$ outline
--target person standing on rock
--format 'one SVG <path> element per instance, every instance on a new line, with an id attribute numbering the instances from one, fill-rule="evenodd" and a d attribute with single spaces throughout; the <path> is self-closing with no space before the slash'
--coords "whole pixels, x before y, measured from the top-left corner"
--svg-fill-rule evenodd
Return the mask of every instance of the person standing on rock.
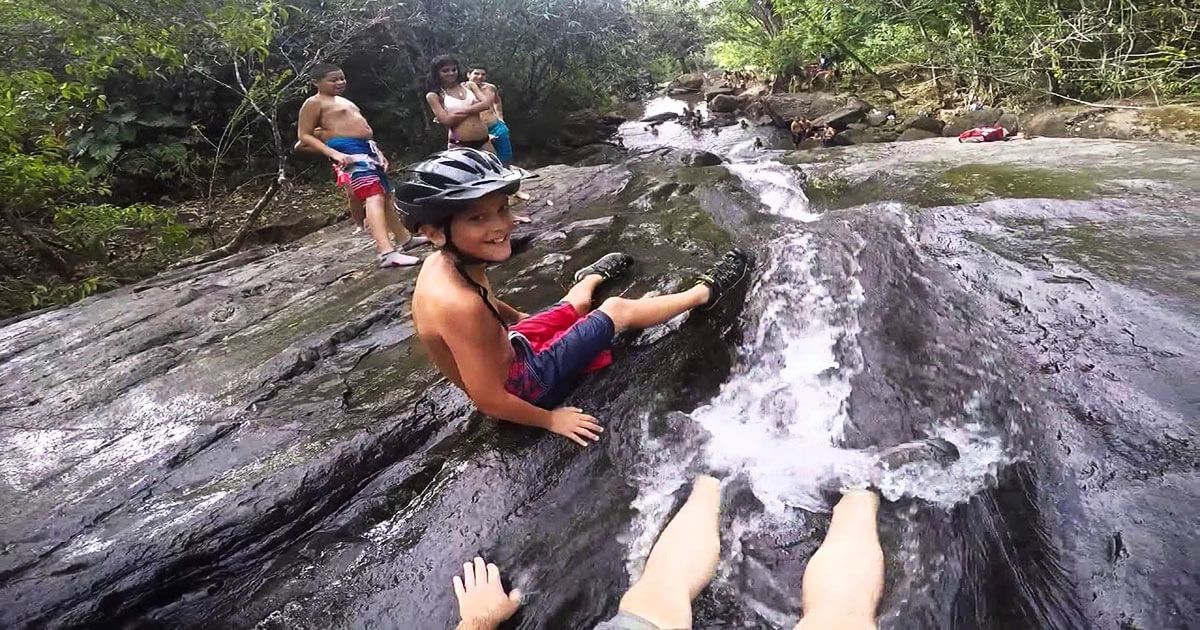
<path id="1" fill-rule="evenodd" d="M 336 66 L 318 63 L 310 74 L 318 93 L 306 99 L 299 112 L 297 147 L 318 152 L 332 161 L 339 186 L 346 186 L 351 217 L 357 222 L 364 218 L 376 246 L 378 263 L 381 268 L 416 265 L 421 259 L 401 253 L 393 243 L 393 236 L 408 248 L 424 242 L 413 239 L 401 223 L 395 209 L 390 181 L 386 173 L 389 163 L 373 140 L 373 131 L 357 106 L 342 96 L 347 84 L 344 72 Z"/>
<path id="2" fill-rule="evenodd" d="M 508 199 L 530 173 L 503 165 L 496 156 L 473 148 L 442 151 L 408 169 L 411 177 L 396 188 L 406 227 L 429 238 L 440 251 L 427 258 L 414 289 L 411 314 L 420 340 L 439 370 L 467 394 L 479 410 L 492 417 L 547 430 L 587 447 L 604 430 L 595 419 L 578 408 L 560 406 L 586 373 L 598 371 L 612 363 L 610 347 L 618 332 L 655 326 L 694 308 L 710 308 L 744 278 L 750 265 L 749 257 L 736 249 L 724 255 L 686 291 L 641 299 L 609 298 L 592 311 L 593 293 L 600 284 L 624 273 L 633 259 L 622 253 L 609 254 L 574 274 L 575 285 L 554 305 L 531 316 L 496 298 L 485 272 L 487 265 L 507 260 L 512 254 L 510 235 L 515 226 Z"/>
<path id="3" fill-rule="evenodd" d="M 484 94 L 492 99 L 493 106 L 489 109 L 480 112 L 480 116 L 486 126 L 497 156 L 506 165 L 512 165 L 514 158 L 509 129 L 504 118 L 503 103 L 498 86 L 487 82 L 487 68 L 480 64 L 475 64 L 470 67 L 468 79 L 477 86 Z"/>
<path id="4" fill-rule="evenodd" d="M 490 140 L 488 129 L 481 116 L 483 112 L 491 110 L 493 102 L 474 82 L 466 81 L 457 59 L 447 54 L 432 59 L 429 80 L 429 91 L 426 95 L 426 99 L 437 121 L 448 129 L 448 148 L 466 147 L 495 153 L 495 149 Z"/>

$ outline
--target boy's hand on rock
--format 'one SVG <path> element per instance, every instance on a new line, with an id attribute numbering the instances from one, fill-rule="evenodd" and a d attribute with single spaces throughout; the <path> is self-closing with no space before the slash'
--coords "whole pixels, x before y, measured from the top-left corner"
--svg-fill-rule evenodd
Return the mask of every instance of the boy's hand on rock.
<path id="1" fill-rule="evenodd" d="M 495 628 L 514 614 L 520 605 L 521 597 L 520 590 L 514 589 L 506 594 L 501 582 L 499 568 L 494 564 L 486 564 L 481 557 L 475 557 L 473 562 L 463 564 L 464 573 L 462 577 L 456 575 L 453 579 L 454 590 L 459 603 L 460 614 L 462 621 L 459 627 L 474 630 L 490 630 Z"/>
<path id="2" fill-rule="evenodd" d="M 552 411 L 551 414 L 549 430 L 571 440 L 584 447 L 588 446 L 588 440 L 594 442 L 599 440 L 599 433 L 603 432 L 603 428 L 596 421 L 594 417 L 583 413 L 581 409 L 573 407 L 561 407 Z"/>

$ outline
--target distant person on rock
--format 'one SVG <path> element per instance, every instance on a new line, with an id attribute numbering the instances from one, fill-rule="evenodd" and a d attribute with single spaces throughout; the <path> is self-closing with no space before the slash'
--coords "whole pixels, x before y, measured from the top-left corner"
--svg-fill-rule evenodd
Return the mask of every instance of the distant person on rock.
<path id="1" fill-rule="evenodd" d="M 467 78 L 481 89 L 484 95 L 492 99 L 493 106 L 489 109 L 480 112 L 480 116 L 486 126 L 497 156 L 506 165 L 512 165 L 514 158 L 509 129 L 504 118 L 503 104 L 499 89 L 496 85 L 487 82 L 487 68 L 480 64 L 473 64 Z"/>
<path id="2" fill-rule="evenodd" d="M 529 316 L 496 297 L 485 271 L 488 264 L 503 262 L 512 255 L 511 233 L 515 222 L 507 204 L 528 172 L 504 165 L 493 155 L 472 148 L 443 151 L 408 169 L 411 177 L 397 188 L 406 226 L 430 238 L 439 251 L 427 259 L 414 289 L 411 314 L 421 342 L 440 371 L 466 393 L 481 412 L 501 420 L 543 428 L 585 446 L 604 430 L 595 419 L 578 408 L 560 406 L 586 373 L 598 371 L 612 363 L 610 349 L 614 336 L 621 331 L 655 326 L 691 309 L 710 308 L 744 278 L 751 263 L 748 256 L 735 249 L 724 255 L 686 291 L 641 299 L 609 298 L 592 311 L 593 292 L 604 282 L 623 274 L 632 260 L 627 254 L 611 253 L 574 273 L 574 285 L 561 300 L 544 310 Z"/>
<path id="3" fill-rule="evenodd" d="M 721 503 L 721 482 L 710 475 L 697 476 L 688 499 L 670 520 L 651 549 L 641 575 L 622 597 L 616 616 L 595 626 L 595 630 L 671 630 L 693 628 L 692 602 L 711 582 L 718 566 L 720 550 L 719 524 Z M 802 617 L 793 630 L 868 630 L 876 628 L 877 608 L 885 587 L 885 560 L 877 525 L 880 496 L 868 488 L 844 489 L 835 506 L 824 540 L 809 560 L 801 584 Z M 462 619 L 456 630 L 494 630 L 518 610 L 521 596 L 517 589 L 505 594 L 498 567 L 478 557 L 463 566 L 465 575 L 452 579 Z M 960 457 L 954 445 L 937 438 L 898 445 L 878 453 L 881 468 L 890 469 L 918 461 L 932 461 L 945 466 Z"/>
<path id="4" fill-rule="evenodd" d="M 812 129 L 812 123 L 806 117 L 800 117 L 792 120 L 790 124 L 790 130 L 793 143 L 797 149 L 804 140 L 808 139 L 810 133 Z"/>
<path id="5" fill-rule="evenodd" d="M 426 99 L 437 121 L 448 129 L 448 148 L 467 147 L 495 153 L 495 148 L 490 139 L 488 128 L 482 117 L 483 112 L 492 110 L 493 102 L 476 83 L 465 80 L 457 60 L 448 54 L 432 59 L 429 80 L 429 91 L 426 95 Z"/>
<path id="6" fill-rule="evenodd" d="M 342 96 L 347 84 L 343 71 L 335 65 L 317 64 L 310 75 L 318 93 L 306 99 L 299 112 L 297 148 L 318 152 L 332 161 L 338 185 L 346 188 L 351 217 L 357 223 L 364 220 L 376 245 L 378 265 L 383 268 L 414 265 L 420 262 L 418 258 L 402 253 L 393 242 L 393 237 L 404 247 L 416 246 L 424 241 L 412 238 L 397 216 L 392 195 L 392 186 L 387 175 L 388 161 L 373 140 L 373 131 L 357 106 Z"/>

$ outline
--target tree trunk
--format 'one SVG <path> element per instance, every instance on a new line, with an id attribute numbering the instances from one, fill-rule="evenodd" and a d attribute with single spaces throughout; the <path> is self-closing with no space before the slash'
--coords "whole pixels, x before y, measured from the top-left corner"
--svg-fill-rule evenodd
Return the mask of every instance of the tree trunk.
<path id="1" fill-rule="evenodd" d="M 73 276 L 73 268 L 61 255 L 25 226 L 21 220 L 15 216 L 9 208 L 0 206 L 0 216 L 16 235 L 24 241 L 36 255 L 52 269 L 56 274 L 65 279 Z"/>

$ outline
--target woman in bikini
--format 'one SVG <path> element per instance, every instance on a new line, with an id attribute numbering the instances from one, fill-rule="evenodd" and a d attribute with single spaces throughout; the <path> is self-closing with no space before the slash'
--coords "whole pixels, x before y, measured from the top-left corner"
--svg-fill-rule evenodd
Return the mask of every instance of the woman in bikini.
<path id="1" fill-rule="evenodd" d="M 426 98 L 438 122 L 449 129 L 448 148 L 468 147 L 495 153 L 487 129 L 479 113 L 490 109 L 492 105 L 491 98 L 473 83 L 466 80 L 456 59 L 448 55 L 435 57 L 431 64 L 429 88 Z"/>

